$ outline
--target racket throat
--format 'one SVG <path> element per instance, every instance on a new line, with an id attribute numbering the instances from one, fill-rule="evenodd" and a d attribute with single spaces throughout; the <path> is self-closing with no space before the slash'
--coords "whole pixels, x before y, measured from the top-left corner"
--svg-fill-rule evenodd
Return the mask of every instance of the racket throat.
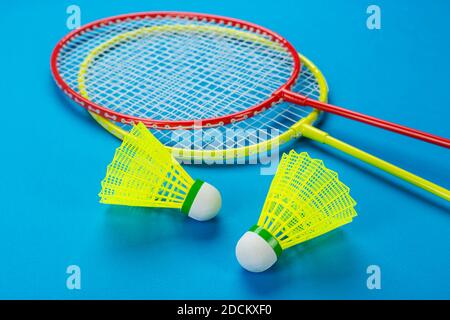
<path id="1" fill-rule="evenodd" d="M 327 139 L 330 135 L 328 133 L 317 128 L 307 123 L 302 123 L 302 124 L 297 127 L 299 128 L 296 128 L 296 131 L 301 133 L 301 135 L 305 137 L 318 142 L 321 143 L 327 144 Z"/>
<path id="2" fill-rule="evenodd" d="M 325 112 L 329 112 L 334 114 L 352 119 L 358 121 L 360 121 L 356 115 L 360 116 L 362 114 L 342 108 L 337 106 L 333 106 L 325 102 L 309 98 L 306 96 L 293 92 L 292 92 L 287 89 L 282 89 L 277 93 L 285 102 L 291 103 L 302 106 L 308 106 Z M 365 117 L 369 117 L 364 115 L 363 115 Z"/>
<path id="3" fill-rule="evenodd" d="M 296 93 L 290 91 L 285 89 L 283 89 L 277 93 L 284 101 L 292 103 L 303 106 L 311 105 L 312 101 L 315 101 L 303 95 Z"/>

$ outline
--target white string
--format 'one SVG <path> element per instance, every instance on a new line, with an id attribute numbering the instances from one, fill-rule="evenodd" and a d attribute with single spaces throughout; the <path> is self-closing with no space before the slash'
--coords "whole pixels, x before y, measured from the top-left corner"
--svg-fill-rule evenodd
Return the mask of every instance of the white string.
<path id="1" fill-rule="evenodd" d="M 312 108 L 293 105 L 284 102 L 274 106 L 268 110 L 245 120 L 213 128 L 202 128 L 199 136 L 205 135 L 209 137 L 212 130 L 220 132 L 223 139 L 214 145 L 206 140 L 194 141 L 194 134 L 191 137 L 194 143 L 201 143 L 201 145 L 193 145 L 193 150 L 225 150 L 230 148 L 227 144 L 226 137 L 227 130 L 234 132 L 242 131 L 247 133 L 240 137 L 236 136 L 231 147 L 238 148 L 262 142 L 266 140 L 274 138 L 286 132 L 296 123 L 311 113 Z M 291 91 L 300 93 L 316 100 L 320 98 L 320 88 L 316 78 L 312 72 L 303 64 L 302 69 L 299 79 Z M 173 138 L 174 133 L 173 130 L 167 130 L 151 129 L 152 133 L 163 143 L 168 146 L 176 146 L 176 142 Z M 267 132 L 269 135 L 265 137 L 257 134 L 260 132 Z M 122 125 L 127 131 L 130 126 Z"/>
<path id="2" fill-rule="evenodd" d="M 247 146 L 262 142 L 269 139 L 274 138 L 286 132 L 296 123 L 311 113 L 312 108 L 297 106 L 286 103 L 282 103 L 272 107 L 268 110 L 245 120 L 213 128 L 202 128 L 201 130 L 187 131 L 193 135 L 188 135 L 192 143 L 186 146 L 195 150 L 225 150 L 231 148 L 238 148 Z M 315 76 L 305 65 L 303 65 L 301 74 L 293 90 L 316 100 L 319 99 L 320 93 L 319 85 Z M 177 131 L 169 130 L 151 129 L 152 133 L 164 144 L 171 147 L 176 146 L 177 141 L 173 138 L 179 133 L 185 133 L 185 131 Z M 211 136 L 213 132 L 218 132 L 223 139 L 219 141 L 210 142 L 205 139 L 194 140 L 196 136 Z M 231 145 L 227 145 L 227 130 L 234 132 L 243 131 L 243 136 L 235 135 Z M 127 131 L 132 127 L 118 123 Z M 260 132 L 265 132 L 269 134 L 268 136 L 262 136 L 257 134 Z"/>
<path id="3" fill-rule="evenodd" d="M 85 78 L 85 83 L 90 100 L 99 105 L 118 112 L 137 117 L 161 120 L 191 120 L 222 116 L 244 110 L 269 98 L 271 94 L 289 79 L 293 68 L 293 59 L 284 47 L 271 40 L 270 44 L 259 41 L 252 41 L 229 32 L 220 32 L 203 28 L 196 29 L 192 28 L 177 29 L 173 28 L 144 32 L 119 42 L 90 61 Z M 149 18 L 115 23 L 86 32 L 67 43 L 58 58 L 58 69 L 64 80 L 73 90 L 78 91 L 77 75 L 82 61 L 95 48 L 118 35 L 145 27 L 164 25 L 216 25 L 211 22 L 201 22 L 178 18 L 164 18 L 154 19 Z M 270 37 L 258 36 L 267 41 Z M 226 26 L 220 28 L 238 28 Z"/>
<path id="4" fill-rule="evenodd" d="M 266 99 L 281 85 L 288 79 L 292 70 L 292 57 L 284 51 L 255 42 L 244 45 L 227 33 L 222 34 L 201 32 L 197 35 L 191 31 L 184 34 L 167 31 L 144 35 L 135 41 L 121 42 L 113 52 L 108 52 L 107 59 L 97 58 L 88 71 L 86 82 L 89 95 L 93 95 L 95 102 L 114 110 L 136 116 L 165 120 L 174 120 L 199 119 L 219 116 L 246 109 Z M 63 47 L 57 60 L 58 70 L 64 81 L 78 93 L 78 75 L 81 63 L 91 51 L 103 43 L 123 33 L 146 27 L 172 25 L 211 25 L 210 21 L 196 21 L 180 18 L 161 17 L 131 20 L 114 23 L 91 30 L 71 40 Z M 223 134 L 228 130 L 245 130 L 249 135 L 235 139 L 233 147 L 241 147 L 254 143 L 259 143 L 265 137 L 257 136 L 257 129 L 282 133 L 311 112 L 311 108 L 294 106 L 282 103 L 254 117 L 213 129 L 202 128 L 204 134 L 217 130 Z M 317 99 L 320 93 L 317 79 L 304 65 L 293 91 Z M 227 149 L 225 139 L 216 143 L 204 141 L 194 148 L 201 150 Z M 172 130 L 151 130 L 166 145 L 173 146 Z M 199 65 L 198 58 L 204 58 L 204 62 Z M 184 41 L 189 41 L 188 51 Z M 166 46 L 169 39 L 172 43 Z"/>

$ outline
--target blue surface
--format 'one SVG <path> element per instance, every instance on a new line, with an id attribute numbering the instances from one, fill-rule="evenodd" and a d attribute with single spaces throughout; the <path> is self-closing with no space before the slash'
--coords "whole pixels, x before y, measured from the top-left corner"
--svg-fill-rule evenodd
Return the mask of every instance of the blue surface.
<path id="1" fill-rule="evenodd" d="M 323 159 L 328 167 L 338 171 L 342 180 L 349 185 L 358 204 L 359 217 L 351 224 L 328 235 L 286 252 L 275 268 L 263 274 L 250 274 L 240 268 L 234 257 L 234 246 L 241 234 L 256 221 L 272 177 L 260 175 L 260 166 L 188 167 L 192 176 L 204 178 L 222 190 L 224 204 L 221 216 L 211 223 L 197 223 L 170 212 L 107 206 L 98 204 L 99 183 L 119 142 L 99 127 L 82 111 L 70 105 L 59 93 L 50 76 L 49 57 L 54 44 L 67 33 L 65 8 L 74 1 L 2 1 L 0 5 L 3 48 L 0 52 L 2 64 L 1 90 L 3 123 L 0 226 L 0 298 L 177 298 L 236 298 L 273 299 L 336 298 L 376 299 L 385 298 L 450 298 L 450 211 L 448 203 L 329 148 L 304 139 L 295 144 L 296 151 L 307 151 L 314 157 Z M 450 5 L 448 1 L 319 1 L 141 1 L 96 1 L 78 0 L 84 23 L 107 16 L 137 11 L 170 10 L 198 11 L 236 17 L 257 23 L 281 33 L 323 70 L 331 89 L 330 101 L 379 117 L 449 137 L 450 98 L 448 91 L 450 68 L 449 25 L 447 21 Z M 448 150 L 333 116 L 328 116 L 320 127 L 335 136 L 444 186 L 450 187 L 450 158 Z M 382 30 L 371 31 L 366 28 L 366 7 L 374 2 L 382 8 Z M 80 265 L 82 275 L 82 290 L 67 290 L 65 269 L 72 264 Z M 380 265 L 382 274 L 382 290 L 368 290 L 366 268 L 373 264 Z"/>

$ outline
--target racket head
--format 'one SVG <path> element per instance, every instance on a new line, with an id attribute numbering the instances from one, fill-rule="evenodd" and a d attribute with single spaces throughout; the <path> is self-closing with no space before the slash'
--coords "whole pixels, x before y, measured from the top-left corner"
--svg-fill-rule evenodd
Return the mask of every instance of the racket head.
<path id="1" fill-rule="evenodd" d="M 58 86 L 73 100 L 90 111 L 117 122 L 128 123 L 142 122 L 149 127 L 179 129 L 206 126 L 219 126 L 251 117 L 281 101 L 278 92 L 291 88 L 298 78 L 302 65 L 293 46 L 281 36 L 267 29 L 254 24 L 236 19 L 206 14 L 171 12 L 152 12 L 118 16 L 93 22 L 70 33 L 57 44 L 51 58 L 52 73 Z"/>
<path id="2" fill-rule="evenodd" d="M 290 104 L 284 102 L 249 119 L 213 128 L 204 127 L 196 130 L 174 130 L 149 128 L 150 130 L 166 147 L 170 149 L 175 157 L 188 163 L 196 163 L 208 161 L 226 161 L 235 159 L 244 158 L 264 152 L 269 152 L 275 148 L 286 149 L 290 142 L 301 136 L 301 126 L 305 124 L 313 125 L 318 121 L 321 114 L 319 110 Z M 306 56 L 298 54 L 303 66 L 299 78 L 292 91 L 320 101 L 327 102 L 328 94 L 328 86 L 325 78 L 321 71 Z M 122 140 L 131 128 L 131 125 L 115 122 L 100 116 L 94 112 L 90 112 L 93 118 L 105 129 L 116 137 Z M 226 143 L 227 131 L 244 133 L 242 138 L 237 137 L 233 144 Z M 198 137 L 225 137 L 219 144 L 208 144 L 208 139 L 201 139 L 199 143 L 194 140 Z M 186 146 L 178 146 L 179 136 L 184 136 L 188 141 Z M 266 136 L 256 135 L 258 131 L 270 133 Z"/>

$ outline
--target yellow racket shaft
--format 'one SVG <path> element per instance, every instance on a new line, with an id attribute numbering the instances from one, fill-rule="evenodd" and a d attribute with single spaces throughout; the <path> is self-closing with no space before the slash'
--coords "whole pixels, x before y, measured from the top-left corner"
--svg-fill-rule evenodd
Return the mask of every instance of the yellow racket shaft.
<path id="1" fill-rule="evenodd" d="M 337 139 L 331 136 L 327 133 L 308 124 L 304 123 L 298 123 L 298 127 L 295 129 L 301 132 L 303 136 L 333 147 L 364 162 L 374 166 L 403 180 L 408 182 L 448 201 L 450 201 L 450 191 L 440 186 L 420 177 L 381 159 Z"/>

